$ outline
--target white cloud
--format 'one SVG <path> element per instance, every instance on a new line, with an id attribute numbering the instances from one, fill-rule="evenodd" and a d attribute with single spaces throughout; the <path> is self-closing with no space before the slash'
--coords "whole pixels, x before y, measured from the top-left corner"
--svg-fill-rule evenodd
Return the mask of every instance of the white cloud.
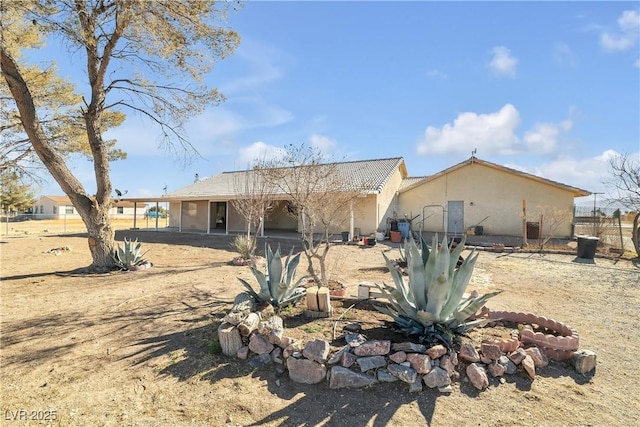
<path id="1" fill-rule="evenodd" d="M 440 70 L 436 69 L 432 69 L 432 70 L 427 71 L 426 75 L 430 78 L 440 79 L 443 80 L 447 79 L 447 74 Z"/>
<path id="2" fill-rule="evenodd" d="M 594 157 L 582 159 L 571 157 L 565 157 L 533 167 L 528 167 L 515 164 L 506 164 L 505 166 L 526 172 L 562 183 L 587 190 L 593 192 L 603 192 L 607 193 L 609 190 L 604 183 L 609 177 L 608 163 L 610 158 L 619 154 L 614 150 L 607 150 Z M 611 197 L 611 195 L 605 195 L 605 199 Z"/>
<path id="3" fill-rule="evenodd" d="M 243 41 L 242 45 L 234 54 L 235 60 L 242 60 L 246 64 L 247 72 L 241 75 L 220 87 L 220 91 L 224 94 L 229 96 L 237 93 L 262 87 L 273 82 L 281 79 L 284 75 L 282 68 L 283 64 L 289 62 L 282 53 L 268 46 L 258 44 L 251 41 Z"/>
<path id="4" fill-rule="evenodd" d="M 425 131 L 425 136 L 417 143 L 417 151 L 418 155 L 454 153 L 468 153 L 477 148 L 481 157 L 489 154 L 500 155 L 511 155 L 520 153 L 549 154 L 556 151 L 558 138 L 562 132 L 570 131 L 574 123 L 568 119 L 559 123 L 541 122 L 536 123 L 528 130 L 524 134 L 522 138 L 517 135 L 516 130 L 521 121 L 519 112 L 512 104 L 506 104 L 497 112 L 485 114 L 466 112 L 459 114 L 452 124 L 448 123 L 440 128 L 429 126 Z"/>
<path id="5" fill-rule="evenodd" d="M 634 65 L 636 68 L 640 68 L 640 59 L 637 59 L 634 63 Z"/>
<path id="6" fill-rule="evenodd" d="M 628 10 L 623 12 L 617 21 L 618 29 L 615 33 L 603 32 L 600 35 L 600 44 L 604 51 L 611 53 L 626 51 L 634 47 L 638 42 L 640 26 L 640 15 L 637 10 Z"/>
<path id="7" fill-rule="evenodd" d="M 553 47 L 553 52 L 555 60 L 558 64 L 563 65 L 567 65 L 573 67 L 577 65 L 577 59 L 576 55 L 572 50 L 567 43 L 563 42 L 556 42 Z"/>
<path id="8" fill-rule="evenodd" d="M 511 53 L 510 49 L 504 46 L 497 46 L 490 51 L 493 56 L 491 61 L 489 62 L 488 66 L 492 73 L 493 74 L 500 77 L 503 76 L 513 78 L 516 76 L 516 68 L 518 61 Z"/>
<path id="9" fill-rule="evenodd" d="M 266 144 L 262 141 L 258 141 L 248 146 L 240 148 L 238 152 L 238 159 L 236 163 L 236 166 L 241 169 L 249 168 L 258 161 L 266 161 L 283 157 L 286 153 L 284 148 Z"/>
<path id="10" fill-rule="evenodd" d="M 333 139 L 325 136 L 314 134 L 309 139 L 312 146 L 321 152 L 323 156 L 328 157 L 332 156 L 335 152 L 337 147 L 337 142 Z"/>

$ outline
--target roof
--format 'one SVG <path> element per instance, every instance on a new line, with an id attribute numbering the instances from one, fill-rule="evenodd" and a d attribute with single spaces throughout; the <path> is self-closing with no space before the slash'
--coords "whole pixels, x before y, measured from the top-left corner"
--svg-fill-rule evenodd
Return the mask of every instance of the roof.
<path id="1" fill-rule="evenodd" d="M 341 162 L 323 164 L 327 166 L 335 166 L 337 178 L 342 186 L 341 191 L 357 191 L 368 194 L 379 194 L 396 171 L 400 169 L 403 179 L 407 175 L 405 163 L 401 157 L 394 158 Z M 254 170 L 226 172 L 205 179 L 167 194 L 166 199 L 184 199 L 213 198 L 217 197 L 226 198 L 232 198 L 242 193 L 242 189 L 247 181 L 256 178 Z M 278 170 L 285 174 L 299 169 L 300 167 L 279 168 Z M 274 194 L 285 194 L 282 190 L 273 188 L 270 192 Z"/>
<path id="2" fill-rule="evenodd" d="M 402 191 L 404 188 L 411 187 L 413 188 L 417 184 L 427 179 L 429 177 L 425 176 L 420 176 L 422 177 L 408 177 L 403 179 L 401 183 L 398 191 Z"/>
<path id="3" fill-rule="evenodd" d="M 478 164 L 528 179 L 532 180 L 564 190 L 572 193 L 574 197 L 579 197 L 591 195 L 592 193 L 586 190 L 564 184 L 535 175 L 527 173 L 486 161 L 477 158 L 473 156 L 471 158 L 448 168 L 444 170 L 421 180 L 417 180 L 401 187 L 400 192 L 404 192 L 416 187 L 424 183 L 432 181 L 440 177 L 472 164 Z"/>

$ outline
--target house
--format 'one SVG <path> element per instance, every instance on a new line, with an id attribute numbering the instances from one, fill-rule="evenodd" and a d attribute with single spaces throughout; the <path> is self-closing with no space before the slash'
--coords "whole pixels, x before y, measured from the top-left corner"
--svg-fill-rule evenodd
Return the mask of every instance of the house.
<path id="1" fill-rule="evenodd" d="M 428 177 L 409 177 L 403 157 L 334 163 L 336 175 L 344 186 L 340 191 L 356 191 L 360 194 L 344 207 L 340 225 L 334 232 L 349 230 L 352 237 L 359 230 L 363 236 L 381 229 L 387 230 L 401 223 L 409 223 L 414 231 L 446 232 L 451 235 L 459 235 L 473 231 L 478 234 L 522 236 L 525 229 L 529 228 L 529 238 L 536 238 L 531 233 L 553 226 L 554 236 L 572 236 L 573 198 L 590 195 L 587 191 L 472 157 L 467 160 Z M 147 202 L 166 203 L 169 207 L 169 225 L 183 231 L 210 233 L 246 232 L 246 221 L 233 205 L 233 201 L 243 197 L 246 181 L 255 179 L 255 170 L 222 173 L 187 186 L 161 197 L 153 198 L 126 198 L 133 203 Z M 299 219 L 292 215 L 291 201 L 283 190 L 269 189 L 274 202 L 273 208 L 265 219 L 261 232 L 300 231 Z"/>
<path id="2" fill-rule="evenodd" d="M 528 238 L 540 237 L 541 228 L 547 230 L 554 226 L 553 235 L 557 237 L 568 237 L 573 235 L 572 228 L 574 197 L 588 196 L 591 192 L 472 157 L 431 176 L 406 182 L 399 190 L 399 204 L 403 212 L 417 217 L 418 225 L 415 221 L 413 226 L 428 231 L 462 235 L 470 229 L 486 234 L 512 236 L 523 236 L 524 228 L 528 227 Z"/>
<path id="3" fill-rule="evenodd" d="M 76 210 L 68 196 L 42 196 L 38 198 L 33 206 L 32 212 L 35 219 L 80 219 L 80 216 Z M 140 210 L 136 210 L 136 206 L 133 202 L 121 200 L 113 200 L 113 207 L 109 210 L 109 214 L 112 219 L 122 218 L 123 219 L 134 218 L 134 215 L 140 217 L 144 216 L 144 208 Z"/>
<path id="4" fill-rule="evenodd" d="M 254 170 L 227 172 L 199 181 L 169 194 L 160 200 L 169 202 L 170 225 L 178 227 L 179 231 L 220 232 L 245 232 L 247 227 L 244 219 L 235 208 L 232 201 L 242 197 L 247 182 L 256 179 Z M 388 217 L 393 217 L 398 188 L 407 175 L 406 167 L 403 158 L 393 158 L 335 163 L 335 172 L 338 180 L 344 184 L 342 188 L 344 192 L 357 191 L 359 195 L 350 206 L 344 209 L 341 227 L 353 235 L 356 228 L 369 233 L 385 225 Z M 290 214 L 291 204 L 289 198 L 281 189 L 271 189 L 270 193 L 274 201 L 274 205 L 264 222 L 264 230 L 295 231 L 300 229 L 298 219 Z M 130 202 L 143 200 L 129 198 Z"/>

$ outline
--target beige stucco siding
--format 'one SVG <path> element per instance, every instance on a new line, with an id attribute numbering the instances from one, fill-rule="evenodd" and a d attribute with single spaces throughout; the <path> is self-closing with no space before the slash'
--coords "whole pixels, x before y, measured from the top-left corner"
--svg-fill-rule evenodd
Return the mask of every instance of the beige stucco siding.
<path id="1" fill-rule="evenodd" d="M 486 234 L 521 236 L 523 229 L 522 206 L 525 199 L 527 208 L 527 221 L 539 222 L 541 212 L 543 216 L 543 232 L 546 223 L 560 216 L 564 217 L 562 223 L 555 232 L 556 236 L 570 236 L 573 205 L 573 196 L 571 192 L 555 186 L 522 176 L 479 164 L 470 164 L 431 180 L 419 186 L 402 193 L 399 198 L 400 205 L 403 211 L 410 211 L 421 215 L 416 221 L 422 221 L 423 207 L 427 205 L 440 205 L 444 207 L 444 222 L 439 208 L 427 208 L 425 216 L 432 215 L 425 219 L 425 230 L 443 232 L 447 214 L 446 210 L 449 201 L 464 201 L 464 229 L 481 223 Z"/>
<path id="2" fill-rule="evenodd" d="M 397 189 L 400 187 L 403 177 L 400 169 L 398 168 L 394 173 L 388 182 L 377 197 L 377 204 L 376 208 L 377 214 L 377 221 L 373 230 L 374 231 L 378 228 L 382 230 L 386 229 L 387 218 L 394 218 L 394 212 L 397 216 L 401 213 L 397 212 L 398 206 Z"/>
<path id="3" fill-rule="evenodd" d="M 207 231 L 208 223 L 208 201 L 204 200 L 198 201 L 186 201 L 182 203 L 182 221 L 181 226 L 182 230 L 187 231 L 191 230 L 194 231 Z"/>

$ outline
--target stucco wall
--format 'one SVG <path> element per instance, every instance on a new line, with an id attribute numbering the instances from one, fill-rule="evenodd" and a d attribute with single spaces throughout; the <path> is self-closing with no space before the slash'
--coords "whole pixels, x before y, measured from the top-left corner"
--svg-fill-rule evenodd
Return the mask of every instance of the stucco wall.
<path id="1" fill-rule="evenodd" d="M 204 200 L 198 201 L 187 201 L 182 203 L 182 230 L 187 231 L 191 230 L 196 231 L 207 231 L 208 223 L 208 201 Z"/>
<path id="2" fill-rule="evenodd" d="M 379 228 L 382 229 L 387 229 L 387 218 L 393 218 L 395 214 L 399 214 L 398 209 L 398 204 L 397 191 L 403 179 L 400 169 L 398 168 L 394 173 L 388 183 L 377 197 L 377 204 L 376 208 L 377 212 L 377 221 L 373 228 L 372 232 Z"/>
<path id="3" fill-rule="evenodd" d="M 420 217 L 413 222 L 415 227 L 422 219 L 423 207 L 427 205 L 440 205 L 444 207 L 444 224 L 447 220 L 447 206 L 449 201 L 464 201 L 464 229 L 478 224 L 482 225 L 485 234 L 521 236 L 523 232 L 522 205 L 525 199 L 527 208 L 527 221 L 540 222 L 540 213 L 543 213 L 543 234 L 548 229 L 547 225 L 555 218 L 564 217 L 562 223 L 554 233 L 558 237 L 570 236 L 574 198 L 570 192 L 557 187 L 480 164 L 469 164 L 400 194 L 399 201 L 401 208 L 404 212 L 412 212 Z M 425 222 L 425 231 L 444 232 L 441 208 L 428 208 L 424 215 L 432 214 Z"/>

